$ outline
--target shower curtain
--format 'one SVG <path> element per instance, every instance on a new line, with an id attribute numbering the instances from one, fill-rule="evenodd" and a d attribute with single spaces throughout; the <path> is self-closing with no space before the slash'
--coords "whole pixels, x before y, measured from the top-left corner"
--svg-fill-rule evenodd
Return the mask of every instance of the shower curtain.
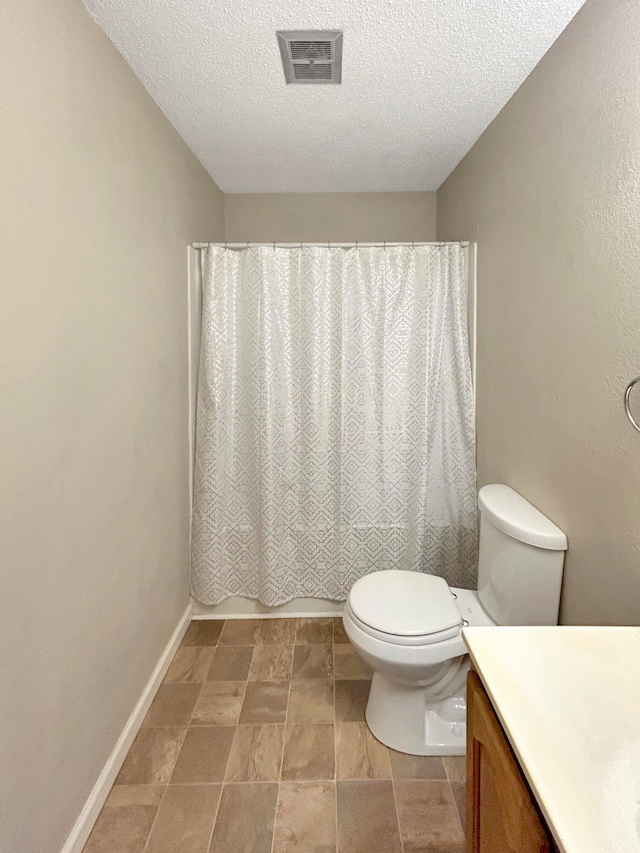
<path id="1" fill-rule="evenodd" d="M 466 283 L 463 248 L 456 244 L 370 248 L 252 247 L 240 251 L 216 246 L 203 250 L 203 314 L 198 393 L 192 541 L 192 593 L 201 603 L 216 604 L 230 596 L 246 596 L 274 606 L 300 596 L 343 600 L 356 579 L 381 569 L 407 569 L 442 575 L 453 585 L 472 586 L 476 562 L 476 506 L 474 408 L 468 345 Z"/>

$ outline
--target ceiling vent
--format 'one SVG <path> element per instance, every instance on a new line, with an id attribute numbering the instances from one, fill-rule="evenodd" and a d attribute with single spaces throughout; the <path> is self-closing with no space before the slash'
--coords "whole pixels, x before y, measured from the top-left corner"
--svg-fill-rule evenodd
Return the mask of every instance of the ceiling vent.
<path id="1" fill-rule="evenodd" d="M 341 84 L 342 66 L 342 31 L 276 31 L 283 63 L 286 82 L 293 84 Z"/>

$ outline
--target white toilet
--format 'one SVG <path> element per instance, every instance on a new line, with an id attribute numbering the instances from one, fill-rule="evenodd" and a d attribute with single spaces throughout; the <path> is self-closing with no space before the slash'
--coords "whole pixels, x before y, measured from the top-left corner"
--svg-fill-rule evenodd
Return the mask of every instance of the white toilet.
<path id="1" fill-rule="evenodd" d="M 356 651 L 375 671 L 365 715 L 370 729 L 381 742 L 398 751 L 418 755 L 458 755 L 466 752 L 466 676 L 469 664 L 461 633 L 463 626 L 534 625 L 557 625 L 564 557 L 567 546 L 566 534 L 510 487 L 496 484 L 483 487 L 479 492 L 480 538 L 477 591 L 449 587 L 443 578 L 418 572 L 394 570 L 376 572 L 358 580 L 350 591 L 343 618 L 345 629 Z"/>

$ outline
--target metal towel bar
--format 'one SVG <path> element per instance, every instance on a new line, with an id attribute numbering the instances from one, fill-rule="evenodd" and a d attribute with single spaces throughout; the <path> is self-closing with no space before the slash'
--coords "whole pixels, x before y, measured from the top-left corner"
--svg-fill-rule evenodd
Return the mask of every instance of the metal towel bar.
<path id="1" fill-rule="evenodd" d="M 624 404 L 625 412 L 629 420 L 635 429 L 640 433 L 640 425 L 635 419 L 630 409 L 630 398 L 631 392 L 634 387 L 640 380 L 640 376 L 636 376 L 627 386 L 624 395 Z"/>

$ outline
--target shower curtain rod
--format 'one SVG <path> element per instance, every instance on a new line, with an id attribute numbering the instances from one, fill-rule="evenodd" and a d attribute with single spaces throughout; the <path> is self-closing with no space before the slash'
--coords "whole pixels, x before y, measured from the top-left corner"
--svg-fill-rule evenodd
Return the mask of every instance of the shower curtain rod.
<path id="1" fill-rule="evenodd" d="M 420 242 L 416 241 L 394 242 L 362 242 L 358 241 L 350 242 L 335 242 L 331 241 L 314 243 L 301 242 L 289 243 L 274 241 L 254 242 L 240 243 L 224 242 L 202 243 L 195 242 L 190 245 L 195 250 L 201 250 L 210 246 L 223 247 L 233 249 L 256 247 L 303 248 L 303 247 L 352 248 L 395 247 L 404 246 L 409 247 L 459 245 L 464 248 L 470 245 L 470 241 L 458 241 Z"/>

